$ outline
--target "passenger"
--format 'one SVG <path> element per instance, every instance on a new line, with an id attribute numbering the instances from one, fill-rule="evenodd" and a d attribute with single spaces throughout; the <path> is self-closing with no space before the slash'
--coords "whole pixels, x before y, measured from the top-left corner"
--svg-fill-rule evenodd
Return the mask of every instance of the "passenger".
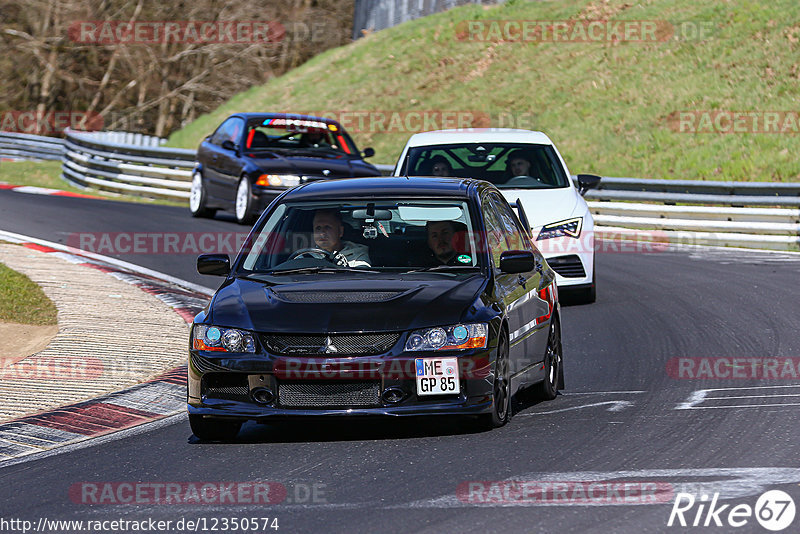
<path id="1" fill-rule="evenodd" d="M 448 160 L 444 156 L 438 155 L 431 159 L 432 164 L 431 168 L 431 172 L 432 176 L 437 176 L 448 177 L 452 175 L 452 168 Z"/>
<path id="2" fill-rule="evenodd" d="M 313 233 L 316 246 L 331 253 L 335 259 L 352 267 L 371 267 L 368 248 L 366 245 L 341 240 L 344 233 L 344 224 L 338 209 L 322 209 L 316 211 L 313 220 Z"/>

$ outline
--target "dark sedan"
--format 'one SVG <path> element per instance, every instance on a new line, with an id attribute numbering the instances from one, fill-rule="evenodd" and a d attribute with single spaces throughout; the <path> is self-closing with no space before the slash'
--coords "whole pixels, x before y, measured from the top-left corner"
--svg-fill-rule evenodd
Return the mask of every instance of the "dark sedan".
<path id="1" fill-rule="evenodd" d="M 226 277 L 206 309 L 196 316 L 191 332 L 188 383 L 188 408 L 191 427 L 197 437 L 210 440 L 234 438 L 244 421 L 292 417 L 469 415 L 487 429 L 504 425 L 511 416 L 511 395 L 531 385 L 542 399 L 553 399 L 563 384 L 560 312 L 555 275 L 498 189 L 489 183 L 464 178 L 365 178 L 312 182 L 285 192 L 261 217 L 232 265 L 226 255 L 205 255 L 198 258 L 198 272 Z"/>
<path id="2" fill-rule="evenodd" d="M 240 224 L 249 224 L 273 200 L 286 189 L 314 180 L 345 177 L 380 176 L 380 171 L 362 159 L 374 155 L 374 151 L 369 147 L 362 153 L 338 122 L 318 117 L 286 114 L 244 113 L 230 116 L 200 144 L 190 192 L 190 211 L 194 217 L 212 217 L 218 209 L 232 210 Z"/>

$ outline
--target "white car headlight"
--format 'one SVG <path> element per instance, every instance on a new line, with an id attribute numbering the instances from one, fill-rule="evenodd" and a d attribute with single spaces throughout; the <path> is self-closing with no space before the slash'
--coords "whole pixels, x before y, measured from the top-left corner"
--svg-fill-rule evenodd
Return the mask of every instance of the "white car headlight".
<path id="1" fill-rule="evenodd" d="M 537 241 L 547 239 L 564 236 L 578 238 L 581 232 L 583 220 L 583 217 L 577 217 L 553 223 L 543 226 L 537 238 Z"/>
<path id="2" fill-rule="evenodd" d="M 443 327 L 436 327 L 413 331 L 408 337 L 405 347 L 405 351 L 428 351 L 451 350 L 460 350 L 472 348 L 486 348 L 488 327 L 485 322 L 475 324 L 465 324 Z"/>
<path id="3" fill-rule="evenodd" d="M 195 350 L 240 353 L 255 353 L 255 345 L 252 333 L 236 329 L 205 325 L 194 325 L 192 332 L 192 346 Z"/>

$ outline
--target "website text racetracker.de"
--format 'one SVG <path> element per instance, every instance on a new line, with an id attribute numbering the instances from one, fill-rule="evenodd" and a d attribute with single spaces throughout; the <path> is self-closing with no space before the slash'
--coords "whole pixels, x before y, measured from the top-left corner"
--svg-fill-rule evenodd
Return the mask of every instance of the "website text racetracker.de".
<path id="1" fill-rule="evenodd" d="M 16 518 L 0 518 L 0 532 L 19 532 L 23 533 L 34 532 L 56 533 L 61 532 L 93 532 L 97 533 L 138 532 L 212 532 L 216 531 L 265 532 L 279 530 L 280 525 L 277 517 L 242 516 L 244 517 L 199 517 L 189 518 L 183 517 L 173 520 L 157 520 L 152 518 L 138 519 L 118 519 L 68 520 L 50 519 L 42 517 L 34 521 Z"/>
<path id="2" fill-rule="evenodd" d="M 213 253 L 235 255 L 243 247 L 249 233 L 236 232 L 83 232 L 68 234 L 66 245 L 87 252 L 106 255 L 127 254 L 188 254 L 193 255 Z M 597 240 L 593 233 L 585 233 L 577 238 L 563 237 L 535 241 L 537 248 L 544 253 L 577 253 L 590 251 L 608 253 L 657 253 L 666 251 L 670 246 L 669 237 L 662 231 L 640 231 L 632 230 L 618 233 L 606 231 Z M 474 247 L 476 252 L 489 251 L 489 246 L 480 234 L 466 235 L 459 233 L 452 238 L 455 249 L 466 250 Z M 281 235 L 276 237 L 277 245 L 289 251 L 316 246 L 311 235 L 295 234 L 289 239 Z M 509 247 L 519 249 L 524 248 L 524 244 L 511 242 Z"/>

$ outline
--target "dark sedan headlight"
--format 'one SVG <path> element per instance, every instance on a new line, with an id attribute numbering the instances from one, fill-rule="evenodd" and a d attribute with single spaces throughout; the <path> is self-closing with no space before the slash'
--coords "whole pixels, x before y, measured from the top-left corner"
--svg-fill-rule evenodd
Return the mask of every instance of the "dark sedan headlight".
<path id="1" fill-rule="evenodd" d="M 252 334 L 248 332 L 236 329 L 220 327 L 208 325 L 194 325 L 192 333 L 192 347 L 196 350 L 238 353 L 255 353 L 255 342 Z"/>
<path id="2" fill-rule="evenodd" d="M 474 324 L 463 324 L 451 326 L 430 328 L 413 331 L 408 337 L 405 347 L 405 351 L 428 351 L 451 350 L 460 350 L 474 348 L 485 348 L 487 344 L 488 325 L 484 322 Z"/>
<path id="3" fill-rule="evenodd" d="M 543 226 L 536 240 L 541 240 L 564 236 L 576 238 L 580 235 L 583 221 L 582 217 L 577 217 L 553 223 Z"/>
<path id="4" fill-rule="evenodd" d="M 261 174 L 255 182 L 256 185 L 267 187 L 294 187 L 300 184 L 302 177 L 297 175 L 279 174 Z"/>

